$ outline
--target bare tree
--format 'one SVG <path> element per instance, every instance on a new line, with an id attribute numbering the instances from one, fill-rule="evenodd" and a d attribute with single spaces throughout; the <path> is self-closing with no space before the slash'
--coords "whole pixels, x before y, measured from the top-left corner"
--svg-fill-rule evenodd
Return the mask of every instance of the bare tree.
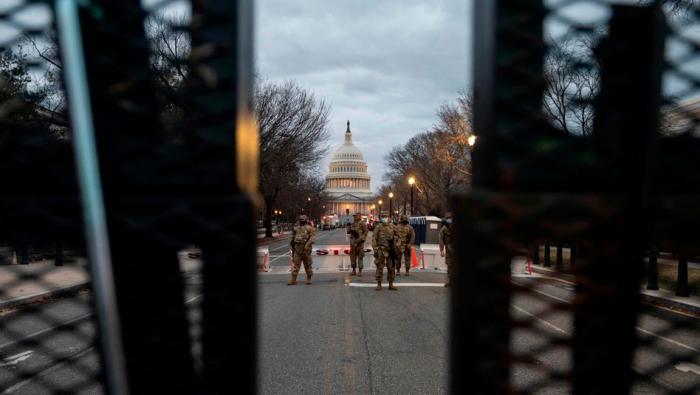
<path id="1" fill-rule="evenodd" d="M 259 79 L 256 88 L 254 100 L 255 110 L 260 136 L 260 190 L 264 206 L 264 225 L 266 229 L 266 237 L 272 237 L 271 222 L 274 206 L 281 191 L 299 182 L 303 175 L 311 173 L 318 167 L 328 147 L 329 132 L 328 128 L 330 109 L 323 99 L 317 99 L 314 94 L 291 81 L 277 83 Z"/>
<path id="2" fill-rule="evenodd" d="M 700 0 L 639 0 L 638 3 L 644 5 L 655 3 L 660 3 L 663 5 L 667 15 L 672 18 L 676 18 L 684 22 L 695 24 L 699 23 L 697 16 L 700 11 Z"/>
<path id="3" fill-rule="evenodd" d="M 549 50 L 545 57 L 543 70 L 546 86 L 543 95 L 543 108 L 553 126 L 567 133 L 588 136 L 592 134 L 594 117 L 593 100 L 600 87 L 600 73 L 601 65 L 593 52 L 601 34 L 572 36 L 568 33 L 560 40 L 549 39 Z"/>
<path id="4" fill-rule="evenodd" d="M 455 103 L 443 103 L 437 111 L 438 122 L 432 126 L 432 133 L 436 134 L 438 143 L 430 146 L 433 150 L 431 154 L 434 159 L 446 165 L 458 173 L 458 177 L 467 185 L 471 183 L 471 148 L 469 144 L 469 139 L 473 134 L 473 114 L 474 100 L 473 93 L 470 89 L 464 88 L 459 91 L 459 96 Z"/>
<path id="5" fill-rule="evenodd" d="M 441 215 L 449 206 L 449 199 L 452 194 L 465 191 L 467 187 L 464 176 L 448 162 L 437 160 L 442 144 L 452 144 L 442 138 L 437 132 L 424 132 L 413 137 L 403 146 L 394 147 L 385 158 L 386 166 L 384 181 L 392 185 L 401 185 L 407 182 L 409 177 L 414 177 L 416 181 L 414 188 L 414 214 L 431 215 Z M 410 197 L 410 188 L 408 192 Z"/>

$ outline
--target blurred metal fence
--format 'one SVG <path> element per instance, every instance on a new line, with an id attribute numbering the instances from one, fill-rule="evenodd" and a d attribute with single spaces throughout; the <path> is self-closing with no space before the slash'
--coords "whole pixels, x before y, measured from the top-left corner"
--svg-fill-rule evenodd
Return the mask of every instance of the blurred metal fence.
<path id="1" fill-rule="evenodd" d="M 17 0 L 0 3 L 0 44 L 2 51 L 0 94 L 0 241 L 0 253 L 17 251 L 17 259 L 46 257 L 55 245 L 60 258 L 66 249 L 84 259 L 62 263 L 93 277 L 91 293 L 62 300 L 81 312 L 80 319 L 68 319 L 42 304 L 0 317 L 0 359 L 7 363 L 30 353 L 41 356 L 42 364 L 16 364 L 0 374 L 0 390 L 31 393 L 253 393 L 255 388 L 256 354 L 256 314 L 253 213 L 250 195 L 256 184 L 257 139 L 252 122 L 252 1 L 79 1 Z M 53 266 L 44 265 L 44 270 L 23 271 L 14 279 L 1 279 L 0 298 L 7 299 L 18 284 L 44 284 L 46 289 L 56 288 Z M 195 244 L 203 250 L 202 283 L 194 284 L 183 279 L 177 251 Z M 87 131 L 97 150 L 97 179 L 85 178 L 90 163 L 78 161 L 81 178 L 76 177 L 75 157 L 80 157 L 79 133 Z M 188 320 L 185 294 L 199 298 L 202 315 L 192 326 Z M 75 339 L 70 351 L 55 350 L 57 339 L 68 334 Z M 106 227 L 88 210 L 94 201 L 103 204 Z M 82 94 L 89 94 L 89 112 L 83 107 Z M 112 251 L 104 260 L 94 259 L 101 252 Z M 84 93 L 74 81 L 87 83 Z M 101 241 L 96 234 L 103 232 L 110 237 Z M 25 330 L 28 319 L 36 330 Z M 90 266 L 82 263 L 89 254 Z M 70 20 L 73 10 L 78 19 Z"/>
<path id="2" fill-rule="evenodd" d="M 606 1 L 478 0 L 475 19 L 475 133 L 480 137 L 474 151 L 474 189 L 470 195 L 453 200 L 457 231 L 459 269 L 452 300 L 452 393 L 638 393 L 698 393 L 700 387 L 687 382 L 669 382 L 662 379 L 679 363 L 697 363 L 696 352 L 666 353 L 659 338 L 641 337 L 634 327 L 644 308 L 639 298 L 644 253 L 652 244 L 677 253 L 697 255 L 697 238 L 700 221 L 697 193 L 700 145 L 697 126 L 700 113 L 693 105 L 700 93 L 700 59 L 697 2 L 683 2 L 688 7 L 671 9 L 672 4 L 638 1 L 615 5 Z M 572 315 L 574 325 L 570 332 L 541 327 L 537 317 L 518 314 L 512 303 L 521 298 L 543 299 L 534 289 L 511 281 L 511 261 L 523 244 L 537 245 L 571 243 L 579 254 L 570 270 L 575 277 L 575 299 L 550 302 L 537 316 Z M 681 320 L 660 332 L 660 337 L 676 333 L 698 333 L 697 319 Z M 634 363 L 641 352 L 652 352 L 662 361 L 649 369 L 639 370 Z M 537 340 L 525 349 L 515 349 L 512 338 L 532 334 Z M 561 363 L 542 363 L 543 357 L 556 352 Z"/>

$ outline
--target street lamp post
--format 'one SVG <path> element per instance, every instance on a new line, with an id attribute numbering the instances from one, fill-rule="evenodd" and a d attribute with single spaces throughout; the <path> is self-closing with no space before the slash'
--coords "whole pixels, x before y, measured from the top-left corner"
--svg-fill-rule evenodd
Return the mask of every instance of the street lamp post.
<path id="1" fill-rule="evenodd" d="M 374 213 L 375 206 L 374 204 L 371 207 L 371 211 L 373 221 L 375 216 Z"/>
<path id="2" fill-rule="evenodd" d="M 415 215 L 414 214 L 414 208 L 413 193 L 415 181 L 416 180 L 412 177 L 410 177 L 408 183 L 409 181 L 411 192 L 410 206 L 411 208 L 411 216 Z"/>
<path id="3" fill-rule="evenodd" d="M 389 193 L 390 203 L 390 211 L 389 209 L 391 221 L 389 222 L 394 222 L 393 204 L 393 192 L 391 192 Z"/>
<path id="4" fill-rule="evenodd" d="M 381 219 L 382 211 L 382 207 L 381 209 L 382 204 L 382 200 L 380 200 L 378 201 L 379 207 L 379 216 Z"/>

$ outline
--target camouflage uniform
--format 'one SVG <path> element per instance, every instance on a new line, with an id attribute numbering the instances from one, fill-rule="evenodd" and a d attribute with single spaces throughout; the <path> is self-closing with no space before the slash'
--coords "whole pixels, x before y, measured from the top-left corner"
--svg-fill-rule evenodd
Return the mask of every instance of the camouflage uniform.
<path id="1" fill-rule="evenodd" d="M 292 279 L 286 284 L 291 285 L 296 285 L 296 279 L 303 261 L 306 274 L 307 274 L 307 284 L 311 284 L 311 278 L 313 274 L 312 262 L 313 263 L 311 254 L 312 250 L 312 245 L 315 241 L 315 230 L 308 222 L 295 228 L 290 241 L 290 245 L 293 250 L 293 264 Z M 298 218 L 302 222 L 306 222 L 307 218 L 304 214 Z"/>
<path id="2" fill-rule="evenodd" d="M 348 234 L 351 234 L 350 253 L 350 257 L 352 270 L 352 275 L 356 275 L 356 269 L 359 265 L 360 276 L 362 274 L 364 257 L 365 253 L 365 248 L 364 244 L 368 233 L 367 225 L 361 220 L 361 214 L 357 212 L 354 216 L 354 222 L 348 230 Z"/>
<path id="3" fill-rule="evenodd" d="M 454 257 L 452 245 L 452 237 L 450 228 L 451 224 L 447 223 L 441 229 L 439 235 L 439 246 L 440 252 L 445 251 L 445 257 L 447 266 L 448 276 L 448 282 L 444 285 L 447 287 L 451 286 L 451 281 L 454 270 Z M 451 220 L 453 215 L 449 212 L 444 215 L 446 220 Z"/>
<path id="4" fill-rule="evenodd" d="M 401 223 L 396 226 L 397 237 L 396 250 L 396 274 L 400 272 L 402 257 L 404 262 L 406 275 L 408 275 L 411 265 L 411 247 L 415 241 L 415 230 L 409 225 L 402 222 L 408 222 L 408 216 L 404 215 L 401 218 Z"/>
<path id="5" fill-rule="evenodd" d="M 393 249 L 396 242 L 396 231 L 394 226 L 388 222 L 383 223 L 375 228 L 373 234 L 372 246 L 374 251 L 376 270 L 376 279 L 378 283 L 377 290 L 381 290 L 381 284 L 383 277 L 383 270 L 386 265 L 388 272 L 389 289 L 396 290 L 393 285 L 394 277 L 394 269 L 391 263 L 391 257 L 395 254 Z M 388 217 L 388 213 L 382 213 L 382 217 Z"/>

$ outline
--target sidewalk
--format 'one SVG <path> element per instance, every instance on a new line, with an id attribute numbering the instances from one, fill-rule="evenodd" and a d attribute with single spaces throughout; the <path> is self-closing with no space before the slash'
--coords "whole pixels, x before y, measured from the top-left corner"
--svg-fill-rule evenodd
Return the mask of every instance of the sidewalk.
<path id="1" fill-rule="evenodd" d="M 700 297 L 695 296 L 683 297 L 678 297 L 672 291 L 661 289 L 656 291 L 648 290 L 643 284 L 640 288 L 640 292 L 643 301 L 664 306 L 664 307 L 673 308 L 689 311 L 700 315 Z M 544 274 L 553 277 L 569 281 L 575 281 L 574 275 L 560 272 L 552 268 L 544 268 L 533 264 L 532 269 L 533 273 Z"/>
<path id="2" fill-rule="evenodd" d="M 271 244 L 277 242 L 281 240 L 287 240 L 291 238 L 292 232 L 290 231 L 291 232 L 286 232 L 282 235 L 277 234 L 273 232 L 273 238 L 270 238 L 258 237 L 257 242 L 257 246 L 263 246 Z"/>
<path id="3" fill-rule="evenodd" d="M 81 290 L 90 287 L 90 278 L 86 261 L 65 263 L 64 266 L 54 266 L 54 260 L 36 262 L 25 265 L 0 265 L 0 310 L 31 303 L 45 298 L 76 293 Z"/>

